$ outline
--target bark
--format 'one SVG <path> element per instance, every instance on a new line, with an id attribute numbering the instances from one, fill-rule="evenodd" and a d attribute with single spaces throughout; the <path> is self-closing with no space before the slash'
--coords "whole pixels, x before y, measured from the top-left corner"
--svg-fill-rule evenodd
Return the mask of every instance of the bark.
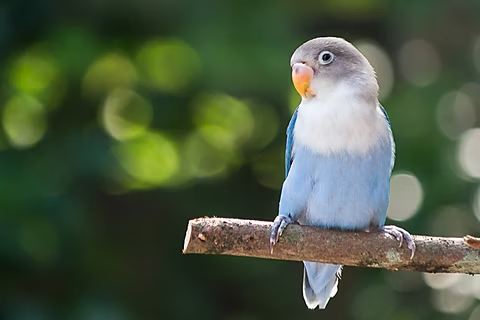
<path id="1" fill-rule="evenodd" d="M 425 236 L 413 236 L 416 244 L 416 250 L 414 258 L 410 259 L 411 251 L 404 245 L 399 248 L 399 242 L 389 235 L 382 232 L 362 232 L 325 229 L 310 226 L 288 225 L 274 249 L 273 254 L 270 254 L 269 239 L 272 222 L 248 220 L 219 218 L 200 218 L 189 221 L 183 250 L 183 254 L 216 254 L 274 259 L 304 261 L 302 260 L 353 266 L 383 268 L 391 270 L 405 270 L 438 273 L 457 273 L 476 274 L 480 273 L 480 251 L 479 247 L 480 239 L 469 236 L 462 238 L 449 238 Z"/>

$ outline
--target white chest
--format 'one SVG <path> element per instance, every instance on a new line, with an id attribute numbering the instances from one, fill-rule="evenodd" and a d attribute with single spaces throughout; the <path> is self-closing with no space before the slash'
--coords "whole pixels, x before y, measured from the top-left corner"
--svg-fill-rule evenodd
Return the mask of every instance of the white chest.
<path id="1" fill-rule="evenodd" d="M 378 105 L 368 105 L 365 101 L 337 92 L 323 97 L 310 100 L 303 100 L 299 108 L 296 122 L 294 132 L 295 141 L 300 143 L 308 147 L 313 151 L 324 154 L 329 154 L 347 151 L 347 152 L 365 154 L 372 148 L 378 145 L 384 139 L 391 139 L 391 131 L 383 113 Z"/>

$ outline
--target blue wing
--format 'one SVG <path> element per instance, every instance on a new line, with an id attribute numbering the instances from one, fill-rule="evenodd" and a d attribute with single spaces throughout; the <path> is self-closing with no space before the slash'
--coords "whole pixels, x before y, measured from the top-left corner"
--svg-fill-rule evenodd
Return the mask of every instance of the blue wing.
<path id="1" fill-rule="evenodd" d="M 293 114 L 286 131 L 287 138 L 286 142 L 285 161 L 285 168 L 286 166 L 285 176 L 289 176 L 288 175 L 293 159 L 293 147 L 294 129 L 297 117 L 298 110 L 298 106 Z"/>
<path id="2" fill-rule="evenodd" d="M 382 111 L 387 121 L 389 126 L 391 127 L 391 125 L 389 117 L 386 111 L 382 105 L 380 104 L 379 103 L 380 108 Z"/>
<path id="3" fill-rule="evenodd" d="M 390 130 L 391 144 L 391 157 L 390 174 L 392 171 L 394 166 L 395 160 L 395 144 L 394 142 L 392 133 L 390 120 L 388 115 L 386 111 L 382 105 L 380 104 L 379 103 L 380 108 L 383 113 L 388 124 Z"/>

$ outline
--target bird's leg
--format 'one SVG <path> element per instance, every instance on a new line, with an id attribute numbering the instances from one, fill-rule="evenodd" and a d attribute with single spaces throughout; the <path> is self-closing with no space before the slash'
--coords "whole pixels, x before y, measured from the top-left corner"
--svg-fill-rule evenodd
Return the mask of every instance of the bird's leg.
<path id="1" fill-rule="evenodd" d="M 289 216 L 282 215 L 278 215 L 275 219 L 272 226 L 270 237 L 270 250 L 271 254 L 273 253 L 273 249 L 275 245 L 278 241 L 284 230 L 288 225 L 289 224 L 294 223 L 294 220 Z"/>
<path id="2" fill-rule="evenodd" d="M 399 227 L 392 225 L 388 225 L 383 227 L 383 231 L 388 234 L 393 236 L 396 240 L 400 242 L 399 248 L 400 247 L 401 247 L 403 243 L 404 239 L 407 245 L 407 246 L 411 251 L 411 255 L 410 259 L 413 259 L 415 252 L 416 246 L 414 241 L 411 235 L 405 230 Z"/>

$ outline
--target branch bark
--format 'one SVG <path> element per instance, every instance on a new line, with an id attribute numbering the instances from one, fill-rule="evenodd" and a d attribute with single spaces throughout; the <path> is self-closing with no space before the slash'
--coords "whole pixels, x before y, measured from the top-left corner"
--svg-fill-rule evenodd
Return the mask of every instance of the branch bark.
<path id="1" fill-rule="evenodd" d="M 286 228 L 280 240 L 275 246 L 273 254 L 269 251 L 269 238 L 272 222 L 248 220 L 219 218 L 200 218 L 189 221 L 183 250 L 183 254 L 216 254 L 286 260 L 307 261 L 348 265 L 353 266 L 382 268 L 393 270 L 405 270 L 438 273 L 457 273 L 480 274 L 480 249 L 472 244 L 479 243 L 480 239 L 471 237 L 459 238 L 448 238 L 424 236 L 413 236 L 417 247 L 414 258 L 410 260 L 410 250 L 404 245 L 400 248 L 397 240 L 383 232 L 362 232 L 325 229 L 310 226 L 290 225 Z"/>

